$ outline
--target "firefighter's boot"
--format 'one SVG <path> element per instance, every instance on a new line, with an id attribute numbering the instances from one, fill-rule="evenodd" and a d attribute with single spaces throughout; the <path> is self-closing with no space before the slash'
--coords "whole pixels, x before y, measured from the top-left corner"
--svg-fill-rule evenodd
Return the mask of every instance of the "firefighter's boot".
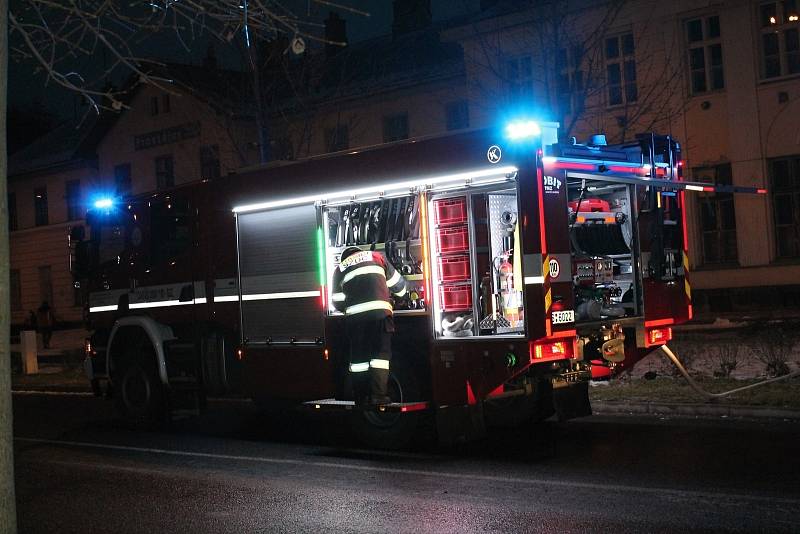
<path id="1" fill-rule="evenodd" d="M 370 368 L 370 390 L 371 394 L 370 398 L 371 404 L 378 406 L 391 403 L 392 401 L 388 394 L 388 387 L 389 369 L 374 368 Z"/>

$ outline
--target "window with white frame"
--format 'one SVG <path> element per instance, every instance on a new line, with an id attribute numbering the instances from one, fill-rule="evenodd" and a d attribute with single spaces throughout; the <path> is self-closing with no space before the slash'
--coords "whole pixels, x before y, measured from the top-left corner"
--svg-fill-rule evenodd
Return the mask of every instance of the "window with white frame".
<path id="1" fill-rule="evenodd" d="M 557 87 L 559 110 L 562 116 L 577 114 L 584 111 L 584 74 L 580 67 L 584 53 L 582 46 L 578 45 L 569 48 L 560 48 L 557 52 L 556 62 L 557 76 Z"/>
<path id="2" fill-rule="evenodd" d="M 638 90 L 636 76 L 635 52 L 634 37 L 632 33 L 624 34 L 605 38 L 605 59 L 608 106 L 616 106 L 634 102 L 638 100 Z"/>
<path id="3" fill-rule="evenodd" d="M 702 233 L 702 258 L 704 264 L 728 264 L 738 262 L 738 256 L 734 199 L 732 193 L 713 192 L 698 194 L 700 229 Z M 730 162 L 714 166 L 694 168 L 691 173 L 696 181 L 719 185 L 732 185 L 732 168 Z"/>
<path id="4" fill-rule="evenodd" d="M 800 156 L 777 158 L 769 161 L 770 191 L 772 198 L 777 258 L 800 257 Z"/>
<path id="5" fill-rule="evenodd" d="M 724 89 L 724 76 L 720 24 L 719 15 L 712 15 L 690 19 L 686 23 L 686 33 L 691 94 L 695 94 Z"/>
<path id="6" fill-rule="evenodd" d="M 534 94 L 533 85 L 533 78 L 532 59 L 529 55 L 506 58 L 505 65 L 505 74 L 507 86 L 507 93 L 509 101 L 516 102 L 532 99 Z"/>
<path id="7" fill-rule="evenodd" d="M 765 79 L 800 73 L 800 13 L 797 8 L 797 0 L 785 0 L 783 1 L 762 2 L 759 6 L 759 19 L 761 35 L 761 76 Z"/>

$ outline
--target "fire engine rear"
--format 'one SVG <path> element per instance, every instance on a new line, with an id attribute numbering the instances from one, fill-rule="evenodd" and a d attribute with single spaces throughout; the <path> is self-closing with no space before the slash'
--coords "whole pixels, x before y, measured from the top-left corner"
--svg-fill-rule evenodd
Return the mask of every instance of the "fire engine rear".
<path id="1" fill-rule="evenodd" d="M 557 125 L 519 121 L 502 132 L 486 130 L 403 142 L 283 164 L 246 169 L 232 176 L 126 200 L 99 202 L 89 215 L 90 237 L 73 236 L 76 280 L 88 291 L 88 316 L 95 333 L 87 343 L 86 370 L 97 390 L 110 393 L 124 417 L 147 423 L 162 421 L 182 409 L 200 409 L 208 396 L 242 391 L 262 406 L 350 411 L 354 433 L 371 445 L 394 448 L 409 442 L 424 419 L 431 421 L 442 444 L 479 437 L 492 422 L 526 424 L 557 414 L 561 419 L 589 415 L 588 384 L 591 377 L 625 368 L 671 337 L 671 326 L 692 318 L 683 191 L 707 187 L 682 180 L 679 144 L 667 136 L 644 135 L 627 144 L 608 146 L 600 136 L 585 144 L 557 142 Z M 344 319 L 332 304 L 332 277 L 344 248 L 353 246 L 380 253 L 406 278 L 407 293 L 393 302 L 396 328 L 390 374 L 391 403 L 376 409 L 360 409 L 352 400 Z"/>

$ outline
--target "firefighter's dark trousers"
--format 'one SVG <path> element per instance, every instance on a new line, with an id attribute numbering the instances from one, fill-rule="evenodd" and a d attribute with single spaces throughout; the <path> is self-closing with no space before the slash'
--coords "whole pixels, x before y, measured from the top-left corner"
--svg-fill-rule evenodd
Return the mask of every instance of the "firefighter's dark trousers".
<path id="1" fill-rule="evenodd" d="M 356 400 L 363 401 L 370 397 L 374 401 L 386 401 L 388 396 L 388 380 L 391 357 L 391 337 L 394 330 L 393 318 L 389 317 L 377 320 L 363 320 L 348 317 L 346 321 L 347 334 L 349 339 L 350 359 L 349 368 Z"/>

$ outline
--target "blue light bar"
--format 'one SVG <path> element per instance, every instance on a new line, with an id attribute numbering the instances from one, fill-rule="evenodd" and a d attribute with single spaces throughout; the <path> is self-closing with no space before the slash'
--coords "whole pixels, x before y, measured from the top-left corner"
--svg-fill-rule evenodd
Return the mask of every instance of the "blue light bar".
<path id="1" fill-rule="evenodd" d="M 94 201 L 94 208 L 99 209 L 107 209 L 112 208 L 114 203 L 113 199 L 109 198 L 102 198 Z"/>
<path id="2" fill-rule="evenodd" d="M 506 137 L 511 140 L 516 140 L 534 137 L 541 135 L 541 130 L 538 124 L 533 121 L 516 121 L 508 124 L 505 129 Z"/>

